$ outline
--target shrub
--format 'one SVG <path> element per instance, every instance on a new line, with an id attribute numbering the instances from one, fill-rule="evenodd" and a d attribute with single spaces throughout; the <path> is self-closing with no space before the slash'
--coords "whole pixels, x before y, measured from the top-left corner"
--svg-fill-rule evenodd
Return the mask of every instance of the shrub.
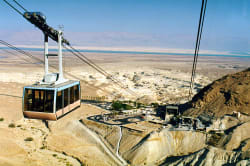
<path id="1" fill-rule="evenodd" d="M 0 121 L 4 121 L 4 118 L 0 118 Z"/>
<path id="2" fill-rule="evenodd" d="M 47 147 L 44 146 L 40 147 L 40 149 L 47 149 L 45 148 Z"/>
<path id="3" fill-rule="evenodd" d="M 74 166 L 68 162 L 67 161 L 66 166 Z"/>
<path id="4" fill-rule="evenodd" d="M 15 124 L 14 123 L 10 123 L 8 126 L 8 127 L 13 128 L 15 128 Z"/>
<path id="5" fill-rule="evenodd" d="M 25 141 L 33 141 L 33 138 L 32 137 L 28 137 L 23 140 Z"/>

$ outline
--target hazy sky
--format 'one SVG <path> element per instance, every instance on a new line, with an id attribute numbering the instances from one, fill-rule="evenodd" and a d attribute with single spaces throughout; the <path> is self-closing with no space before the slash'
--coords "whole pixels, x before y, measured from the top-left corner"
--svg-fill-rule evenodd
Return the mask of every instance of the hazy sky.
<path id="1" fill-rule="evenodd" d="M 75 45 L 90 46 L 98 46 L 151 47 L 190 49 L 194 49 L 201 4 L 201 0 L 66 0 L 16 0 L 30 11 L 41 11 L 46 15 L 48 24 L 57 29 L 60 24 L 64 25 L 65 36 Z M 250 52 L 250 0 L 208 0 L 207 9 L 201 45 L 201 49 L 217 50 L 222 51 Z M 42 44 L 42 33 L 3 2 L 3 0 L 0 0 L 0 39 L 2 39 L 19 44 Z"/>

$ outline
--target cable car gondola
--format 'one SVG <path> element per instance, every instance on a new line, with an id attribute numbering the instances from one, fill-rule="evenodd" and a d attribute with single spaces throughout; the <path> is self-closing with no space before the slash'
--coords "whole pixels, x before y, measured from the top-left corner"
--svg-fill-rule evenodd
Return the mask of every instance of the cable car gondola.
<path id="1" fill-rule="evenodd" d="M 36 84 L 29 86 L 25 86 L 23 92 L 24 92 L 23 97 L 23 113 L 25 117 L 39 119 L 52 120 L 56 120 L 60 117 L 69 112 L 80 106 L 80 82 L 78 81 L 74 81 L 70 80 L 66 82 L 58 85 L 42 85 Z"/>
<path id="2" fill-rule="evenodd" d="M 62 50 L 61 46 L 62 42 L 62 33 L 63 32 L 59 31 L 58 36 L 58 45 L 59 73 L 48 73 L 48 56 L 55 56 L 55 54 L 48 54 L 48 37 L 45 33 L 45 52 L 45 75 L 43 80 L 34 84 L 29 86 L 25 86 L 23 89 L 23 113 L 24 117 L 37 119 L 50 120 L 56 120 L 64 115 L 80 106 L 81 102 L 80 101 L 80 81 L 68 80 L 63 77 L 62 60 Z"/>

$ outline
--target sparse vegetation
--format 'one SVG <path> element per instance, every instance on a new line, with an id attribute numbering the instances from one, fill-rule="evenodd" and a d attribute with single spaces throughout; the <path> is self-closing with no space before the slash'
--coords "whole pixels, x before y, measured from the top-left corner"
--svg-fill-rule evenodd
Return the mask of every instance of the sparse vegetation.
<path id="1" fill-rule="evenodd" d="M 25 141 L 33 141 L 33 138 L 32 137 L 28 137 L 23 140 Z"/>
<path id="2" fill-rule="evenodd" d="M 129 110 L 133 108 L 132 106 L 124 103 L 120 101 L 113 101 L 111 107 L 112 105 L 113 110 L 121 111 L 122 110 Z"/>
<path id="3" fill-rule="evenodd" d="M 57 157 L 57 154 L 54 154 L 51 156 L 56 157 Z"/>
<path id="4" fill-rule="evenodd" d="M 67 162 L 66 165 L 67 166 L 73 166 L 71 163 Z"/>
<path id="5" fill-rule="evenodd" d="M 21 127 L 21 125 L 17 125 L 17 127 Z"/>
<path id="6" fill-rule="evenodd" d="M 46 149 L 46 146 L 42 146 L 42 147 L 39 148 L 41 149 Z"/>
<path id="7" fill-rule="evenodd" d="M 11 123 L 7 126 L 10 128 L 15 128 L 15 124 L 13 123 Z"/>

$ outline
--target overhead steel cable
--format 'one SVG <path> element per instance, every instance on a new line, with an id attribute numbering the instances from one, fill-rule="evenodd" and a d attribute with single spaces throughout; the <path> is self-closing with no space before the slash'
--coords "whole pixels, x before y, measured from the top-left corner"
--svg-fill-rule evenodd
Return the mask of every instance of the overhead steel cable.
<path id="1" fill-rule="evenodd" d="M 83 54 L 81 52 L 74 48 L 70 45 L 69 46 L 71 49 L 79 54 L 90 63 L 99 70 L 102 71 L 103 75 L 104 73 L 106 77 L 110 79 L 114 82 L 118 84 L 120 84 L 118 85 L 122 87 L 120 88 L 127 89 L 128 92 L 129 90 L 129 93 L 134 93 L 132 94 L 137 96 L 137 94 L 123 85 L 119 80 L 115 79 L 112 75 L 108 73 L 103 69 L 99 66 L 94 63 L 93 61 L 88 58 Z"/>
<path id="2" fill-rule="evenodd" d="M 97 65 L 91 60 L 88 58 L 83 54 L 81 52 L 74 48 L 70 45 L 69 46 L 72 50 L 76 52 L 80 55 L 85 59 L 87 60 L 85 61 L 87 61 L 97 68 L 97 69 L 101 71 L 108 76 L 112 76 L 109 74 L 103 69 Z"/>
<path id="3" fill-rule="evenodd" d="M 21 57 L 14 53 L 5 49 L 2 49 L 0 50 L 9 54 L 13 55 L 18 58 L 22 59 L 22 60 L 27 62 L 28 63 L 35 63 L 33 62 L 28 60 L 22 57 Z"/>
<path id="4" fill-rule="evenodd" d="M 196 69 L 198 57 L 199 50 L 201 37 L 204 23 L 205 16 L 206 10 L 207 0 L 202 0 L 202 2 L 200 14 L 198 29 L 196 43 L 194 57 L 192 69 L 192 71 L 190 85 L 189 94 L 188 99 L 190 100 L 192 95 L 192 91 L 194 83 L 195 76 L 196 72 Z"/>
<path id="5" fill-rule="evenodd" d="M 23 13 L 21 12 L 12 5 L 6 0 L 3 0 L 3 1 L 16 11 L 18 13 L 23 16 Z"/>
<path id="6" fill-rule="evenodd" d="M 105 77 L 110 79 L 110 80 L 121 88 L 128 92 L 130 94 L 137 97 L 137 94 L 125 87 L 124 86 L 123 84 L 116 80 L 109 74 L 99 67 L 94 63 L 92 61 L 88 61 L 88 58 L 79 52 L 79 51 L 75 49 L 71 49 L 67 48 L 64 44 L 63 46 L 66 50 L 70 52 L 77 57 L 82 61 L 87 64 L 93 68 L 101 74 L 105 76 Z M 74 51 L 75 50 L 77 51 Z"/>
<path id="7" fill-rule="evenodd" d="M 28 12 L 28 10 L 27 10 L 20 4 L 15 0 L 13 0 L 15 3 L 25 11 Z"/>
<path id="8" fill-rule="evenodd" d="M 88 61 L 88 63 L 91 63 L 96 70 L 101 71 L 101 75 L 102 74 L 107 78 L 114 82 L 116 84 L 121 88 L 125 89 L 126 91 L 132 95 L 138 96 L 137 95 L 137 94 L 123 85 L 120 81 L 114 78 L 113 77 L 112 75 L 108 73 L 103 69 L 95 64 L 94 62 L 89 59 L 84 55 L 82 53 L 75 49 L 71 46 L 69 47 L 76 52 Z"/>
<path id="9" fill-rule="evenodd" d="M 195 65 L 194 71 L 196 72 L 196 68 L 198 57 L 199 50 L 200 46 L 201 37 L 203 30 L 204 20 L 206 12 L 206 10 L 207 0 L 205 0 L 204 12 L 203 13 L 202 20 L 201 29 L 200 27 L 199 41 L 197 51 L 197 55 Z"/>
<path id="10" fill-rule="evenodd" d="M 15 50 L 20 53 L 25 55 L 36 60 L 40 62 L 41 60 L 39 58 L 35 57 L 31 54 L 20 49 L 2 40 L 0 40 L 0 43 L 10 48 Z"/>

